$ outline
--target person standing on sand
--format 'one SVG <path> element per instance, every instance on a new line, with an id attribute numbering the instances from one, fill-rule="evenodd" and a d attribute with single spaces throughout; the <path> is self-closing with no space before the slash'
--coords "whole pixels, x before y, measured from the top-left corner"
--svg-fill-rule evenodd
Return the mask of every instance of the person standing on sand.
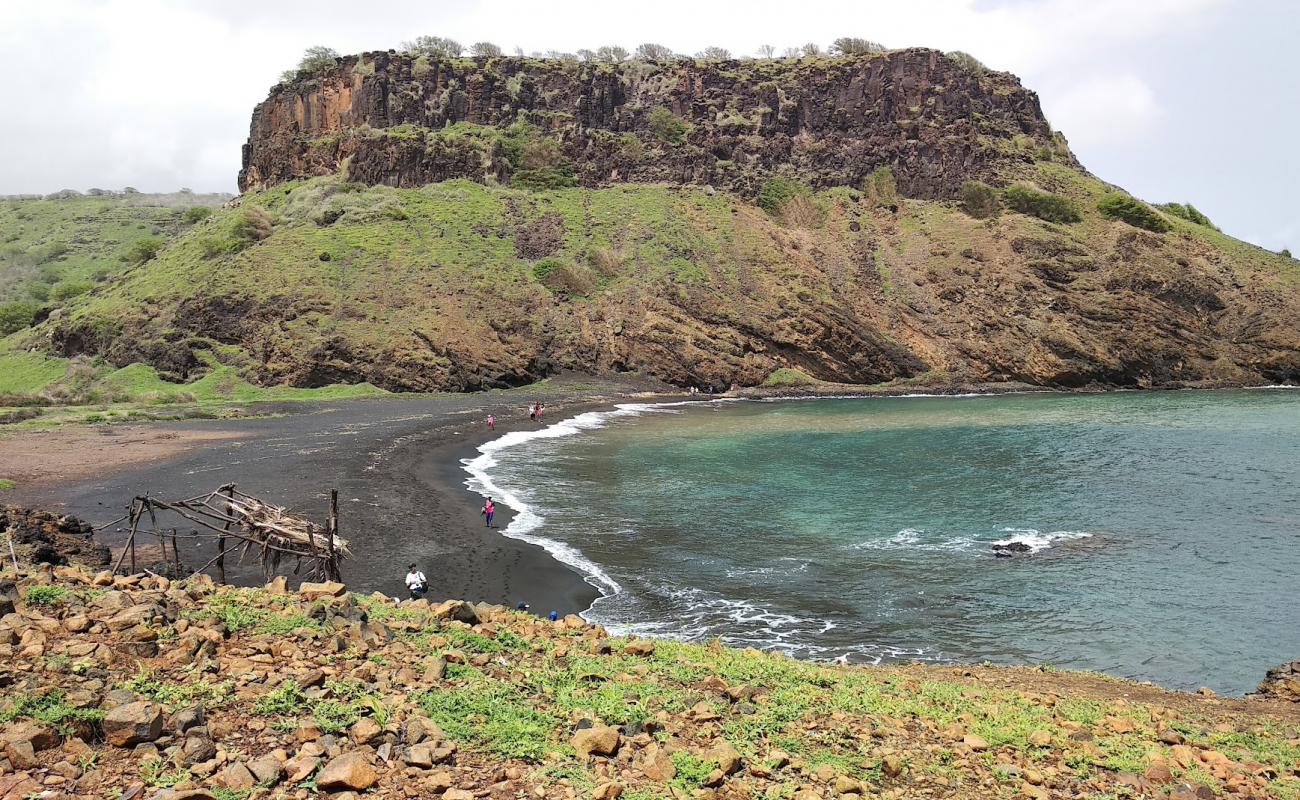
<path id="1" fill-rule="evenodd" d="M 537 407 L 536 416 L 536 420 L 539 424 L 542 420 L 542 417 L 545 407 L 543 403 L 538 403 Z"/>
<path id="2" fill-rule="evenodd" d="M 536 421 L 539 411 L 539 404 L 535 402 L 530 408 L 529 413 L 530 421 Z"/>
<path id="3" fill-rule="evenodd" d="M 405 583 L 410 593 L 411 599 L 418 599 L 422 598 L 427 590 L 427 581 L 425 575 L 417 569 L 417 565 L 413 562 L 409 567 L 409 572 L 405 579 Z"/>
<path id="4" fill-rule="evenodd" d="M 492 523 L 495 511 L 495 505 L 491 497 L 488 497 L 480 513 L 485 517 L 487 527 L 492 527 Z"/>
<path id="5" fill-rule="evenodd" d="M 486 417 L 486 425 L 489 432 L 493 432 L 495 429 L 495 423 L 496 421 L 494 415 L 490 414 Z"/>

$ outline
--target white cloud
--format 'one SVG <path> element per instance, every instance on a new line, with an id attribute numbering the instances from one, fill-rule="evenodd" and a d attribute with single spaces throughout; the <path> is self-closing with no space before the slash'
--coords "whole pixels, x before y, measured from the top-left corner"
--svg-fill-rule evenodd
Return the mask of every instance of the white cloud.
<path id="1" fill-rule="evenodd" d="M 1144 80 L 1133 74 L 1091 75 L 1081 81 L 1042 98 L 1044 109 L 1054 128 L 1065 132 L 1073 147 L 1082 150 L 1120 145 L 1133 146 L 1155 133 L 1163 115 L 1152 90 Z"/>
<path id="2" fill-rule="evenodd" d="M 1178 179 L 1186 159 L 1208 152 L 1204 136 L 1196 153 L 1179 154 L 1179 135 L 1214 112 L 1215 98 L 1170 94 L 1185 68 L 1218 54 L 1224 69 L 1251 70 L 1232 84 L 1259 96 L 1245 107 L 1275 108 L 1286 95 L 1286 71 L 1245 66 L 1254 41 L 1270 34 L 1268 19 L 1295 19 L 1287 0 L 1258 0 L 1247 15 L 1224 0 L 919 0 L 905 3 L 853 0 L 717 2 L 658 0 L 654 3 L 616 4 L 603 0 L 500 0 L 411 2 L 372 0 L 360 9 L 353 0 L 8 0 L 0 3 L 0 74 L 6 74 L 6 124 L 0 127 L 0 194 L 98 186 L 233 191 L 251 111 L 307 45 L 325 44 L 345 53 L 387 48 L 420 34 L 448 35 L 467 44 L 482 39 L 529 51 L 657 41 L 685 53 L 715 44 L 746 55 L 765 42 L 781 48 L 814 41 L 825 45 L 838 36 L 860 36 L 892 45 L 968 50 L 996 69 L 1010 70 L 1038 93 L 1051 123 L 1065 132 L 1081 161 L 1122 186 L 1131 181 L 1158 196 L 1188 190 Z M 1207 194 L 1251 199 L 1262 193 L 1246 183 L 1279 174 L 1268 153 L 1236 153 Z M 1282 202 L 1261 203 L 1262 209 L 1242 209 L 1241 219 L 1257 220 L 1267 239 L 1295 235 Z M 1237 41 L 1221 38 L 1227 22 L 1238 25 Z"/>

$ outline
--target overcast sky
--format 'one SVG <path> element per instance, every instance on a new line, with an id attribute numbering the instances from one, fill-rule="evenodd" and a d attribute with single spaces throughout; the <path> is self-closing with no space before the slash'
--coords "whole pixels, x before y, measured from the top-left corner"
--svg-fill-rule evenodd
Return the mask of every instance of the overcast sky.
<path id="1" fill-rule="evenodd" d="M 1011 71 L 1040 96 L 1045 113 L 1089 170 L 1149 201 L 1191 201 L 1228 232 L 1271 249 L 1300 247 L 1300 75 L 1295 49 L 1300 42 L 1300 3 L 1295 0 L 821 0 L 723 2 L 660 0 L 633 3 L 592 0 L 413 1 L 351 0 L 0 0 L 0 73 L 7 78 L 0 136 L 0 193 L 28 193 L 96 187 L 233 192 L 252 108 L 306 47 L 323 43 L 345 53 L 385 49 L 421 34 L 446 35 L 464 43 L 485 40 L 529 51 L 657 42 L 687 53 L 715 44 L 742 55 L 767 42 L 780 48 L 848 36 L 866 37 L 891 47 L 922 46 L 969 51 L 993 68 Z"/>

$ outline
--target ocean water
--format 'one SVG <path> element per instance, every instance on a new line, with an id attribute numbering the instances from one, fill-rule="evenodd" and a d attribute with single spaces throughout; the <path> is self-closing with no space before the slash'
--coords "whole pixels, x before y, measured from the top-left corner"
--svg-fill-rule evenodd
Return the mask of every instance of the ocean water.
<path id="1" fill-rule="evenodd" d="M 491 441 L 468 467 L 470 488 L 493 494 L 518 512 L 506 534 L 536 541 L 583 572 L 604 594 L 585 616 L 617 631 L 696 640 L 717 636 L 730 644 L 780 650 L 800 657 L 865 662 L 896 660 L 1037 663 L 1100 671 L 1188 690 L 1205 685 L 1225 694 L 1251 691 L 1269 666 L 1300 656 L 1300 390 L 880 398 L 626 406 Z M 995 557 L 992 544 L 1022 541 L 1032 549 L 1011 559 Z"/>

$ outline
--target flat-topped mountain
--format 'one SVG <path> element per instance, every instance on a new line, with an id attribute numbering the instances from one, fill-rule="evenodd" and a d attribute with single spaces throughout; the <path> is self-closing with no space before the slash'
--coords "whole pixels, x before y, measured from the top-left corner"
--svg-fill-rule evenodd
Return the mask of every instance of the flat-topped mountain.
<path id="1" fill-rule="evenodd" d="M 858 186 L 876 167 L 891 167 L 900 192 L 914 198 L 953 198 L 964 180 L 996 178 L 1002 162 L 1042 150 L 1064 164 L 1076 165 L 1062 138 L 1052 133 L 1035 96 L 1009 74 L 985 71 L 932 50 L 910 49 L 867 56 L 782 60 L 586 63 L 522 58 L 466 59 L 447 61 L 383 52 L 342 59 L 336 67 L 277 87 L 255 111 L 240 178 L 241 190 L 342 171 L 348 179 L 408 188 L 453 178 L 507 183 L 522 171 L 557 168 L 586 188 L 621 183 L 703 184 L 755 197 L 765 178 L 777 174 L 799 177 L 813 187 Z M 520 124 L 533 126 L 556 147 L 528 154 L 529 165 L 512 158 L 499 133 Z"/>
<path id="2" fill-rule="evenodd" d="M 567 369 L 596 375 L 635 371 L 681 385 L 757 385 L 774 375 L 857 384 L 1017 381 L 1051 387 L 1150 387 L 1256 385 L 1300 380 L 1300 263 L 1230 238 L 1189 205 L 1151 206 L 1085 172 L 1017 78 L 938 51 L 913 49 L 859 56 L 769 60 L 590 63 L 522 58 L 441 59 L 386 52 L 350 56 L 276 86 L 254 112 L 240 180 L 246 193 L 113 280 L 33 315 L 38 325 L 12 335 L 5 346 L 153 366 L 168 380 L 185 381 L 226 367 L 257 383 L 308 386 L 366 381 L 391 390 L 468 390 L 523 385 Z"/>

